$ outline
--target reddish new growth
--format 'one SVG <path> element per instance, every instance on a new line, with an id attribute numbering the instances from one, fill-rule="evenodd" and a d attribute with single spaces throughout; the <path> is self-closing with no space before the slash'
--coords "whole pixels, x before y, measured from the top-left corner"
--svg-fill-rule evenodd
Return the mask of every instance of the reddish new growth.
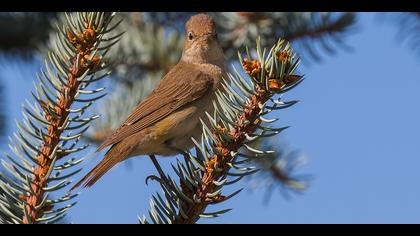
<path id="1" fill-rule="evenodd" d="M 250 60 L 246 58 L 245 58 L 242 63 L 242 65 L 244 69 L 247 74 L 256 77 L 261 71 L 261 65 L 259 61 L 255 60 Z"/>
<path id="2" fill-rule="evenodd" d="M 269 78 L 268 81 L 268 85 L 270 89 L 271 90 L 277 92 L 281 91 L 284 88 L 293 84 L 302 78 L 302 76 L 298 75 L 286 75 L 282 82 L 279 79 L 275 78 Z"/>
<path id="3" fill-rule="evenodd" d="M 281 62 L 284 63 L 290 60 L 292 56 L 290 52 L 286 51 L 280 51 L 276 53 L 276 55 Z"/>
<path id="4" fill-rule="evenodd" d="M 285 86 L 285 84 L 277 79 L 278 78 L 271 78 L 273 79 L 268 79 L 268 85 L 270 89 L 271 90 L 275 91 L 279 91 L 283 89 Z"/>
<path id="5" fill-rule="evenodd" d="M 83 32 L 76 35 L 70 31 L 67 32 L 67 37 L 76 49 L 76 55 L 71 59 L 72 63 L 66 78 L 66 84 L 61 86 L 61 91 L 58 97 L 57 103 L 54 107 L 47 102 L 41 102 L 41 106 L 44 113 L 45 118 L 49 123 L 47 128 L 48 132 L 44 137 L 44 142 L 41 148 L 41 152 L 37 157 L 38 165 L 34 170 L 34 175 L 31 181 L 31 190 L 27 196 L 20 196 L 20 199 L 26 202 L 25 209 L 29 217 L 30 223 L 24 216 L 22 220 L 24 224 L 33 223 L 37 223 L 36 220 L 44 215 L 44 212 L 53 208 L 53 205 L 44 205 L 42 208 L 38 207 L 45 195 L 45 189 L 48 185 L 48 181 L 46 175 L 50 169 L 54 155 L 57 155 L 57 159 L 65 154 L 57 153 L 54 154 L 54 150 L 60 142 L 60 136 L 62 135 L 64 123 L 69 114 L 69 110 L 74 100 L 77 91 L 81 82 L 76 79 L 84 74 L 89 69 L 91 70 L 100 64 L 100 57 L 91 57 L 89 53 L 97 39 L 98 34 L 95 26 L 87 22 Z M 77 58 L 79 58 L 79 62 L 76 63 Z"/>
<path id="6" fill-rule="evenodd" d="M 98 35 L 96 29 L 93 27 L 88 23 L 87 22 L 87 27 L 83 32 L 76 35 L 73 32 L 69 31 L 67 32 L 67 36 L 73 45 L 76 49 L 78 54 L 81 56 L 79 60 L 80 60 L 79 63 L 84 66 L 87 67 L 92 64 L 96 67 L 97 66 L 99 65 L 100 59 L 97 55 L 91 59 L 90 60 L 91 56 L 89 53 L 93 45 L 96 41 Z"/>
<path id="7" fill-rule="evenodd" d="M 302 78 L 302 76 L 298 75 L 289 75 L 285 77 L 283 81 L 286 85 L 287 86 L 294 84 L 296 82 Z"/>

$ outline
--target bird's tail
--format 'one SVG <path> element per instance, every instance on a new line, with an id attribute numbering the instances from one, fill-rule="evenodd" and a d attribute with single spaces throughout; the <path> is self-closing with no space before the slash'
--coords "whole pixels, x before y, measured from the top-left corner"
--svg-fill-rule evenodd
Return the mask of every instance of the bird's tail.
<path id="1" fill-rule="evenodd" d="M 97 165 L 76 184 L 69 190 L 72 191 L 77 188 L 81 185 L 83 184 L 85 188 L 90 187 L 94 184 L 107 172 L 113 167 L 121 161 L 122 161 L 128 156 L 129 152 L 121 152 L 118 147 L 118 144 L 114 144 L 108 151 L 105 155 L 105 156 Z"/>

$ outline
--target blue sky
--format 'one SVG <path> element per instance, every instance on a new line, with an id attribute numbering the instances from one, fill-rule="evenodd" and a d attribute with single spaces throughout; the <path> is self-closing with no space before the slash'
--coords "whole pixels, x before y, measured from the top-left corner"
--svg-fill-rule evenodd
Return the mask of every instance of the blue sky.
<path id="1" fill-rule="evenodd" d="M 311 174 L 315 177 L 309 189 L 303 195 L 297 195 L 288 200 L 276 191 L 267 205 L 263 204 L 264 191 L 244 191 L 221 206 L 234 209 L 218 219 L 203 220 L 199 223 L 420 223 L 420 188 L 417 183 L 420 178 L 420 124 L 420 110 L 416 104 L 420 101 L 420 57 L 402 44 L 396 35 L 397 29 L 392 23 L 378 24 L 378 13 L 360 13 L 359 18 L 359 32 L 347 37 L 346 42 L 354 48 L 352 52 L 341 51 L 333 56 L 325 56 L 322 63 L 303 64 L 300 69 L 306 76 L 306 80 L 284 97 L 288 99 L 299 99 L 300 103 L 277 114 L 282 124 L 292 126 L 279 137 L 292 147 L 300 149 L 307 159 L 307 164 L 299 172 Z M 150 195 L 158 189 L 156 184 L 144 185 L 144 179 L 155 172 L 148 158 L 136 158 L 129 169 L 123 164 L 111 171 L 93 188 L 83 192 L 77 205 L 70 210 L 69 216 L 73 223 L 137 223 L 137 215 L 148 213 Z M 31 81 L 40 66 L 34 63 L 10 62 L 1 59 L 0 72 L 1 79 L 6 79 L 9 124 L 14 126 L 13 119 L 20 116 L 20 105 L 28 95 L 32 87 Z M 98 156 L 86 164 L 88 170 L 102 156 Z M 166 167 L 171 159 L 159 159 Z M 248 182 L 241 182 L 236 187 L 247 186 Z M 10 125 L 9 133 L 15 127 Z"/>

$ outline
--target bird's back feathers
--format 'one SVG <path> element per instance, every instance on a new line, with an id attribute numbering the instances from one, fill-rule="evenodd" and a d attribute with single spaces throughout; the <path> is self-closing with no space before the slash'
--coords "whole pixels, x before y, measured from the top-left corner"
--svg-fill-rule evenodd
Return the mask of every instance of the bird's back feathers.
<path id="1" fill-rule="evenodd" d="M 213 80 L 211 76 L 198 69 L 197 66 L 180 61 L 177 65 L 170 70 L 160 83 L 156 89 L 139 104 L 121 126 L 98 147 L 97 152 L 108 146 L 120 142 L 125 138 L 142 130 L 150 126 L 163 119 L 179 108 L 203 97 L 213 86 Z"/>

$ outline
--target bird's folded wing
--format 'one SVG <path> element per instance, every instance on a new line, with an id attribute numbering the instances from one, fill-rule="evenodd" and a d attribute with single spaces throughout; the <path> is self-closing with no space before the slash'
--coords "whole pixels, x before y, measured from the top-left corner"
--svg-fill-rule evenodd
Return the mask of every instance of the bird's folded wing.
<path id="1" fill-rule="evenodd" d="M 138 132 L 146 128 L 163 119 L 177 109 L 194 101 L 204 96 L 210 89 L 213 85 L 213 80 L 211 76 L 193 68 L 185 68 L 188 70 L 177 70 L 173 70 L 167 74 L 156 89 L 138 105 L 122 125 L 98 147 L 97 152 L 108 146 L 120 142 L 125 138 Z"/>

